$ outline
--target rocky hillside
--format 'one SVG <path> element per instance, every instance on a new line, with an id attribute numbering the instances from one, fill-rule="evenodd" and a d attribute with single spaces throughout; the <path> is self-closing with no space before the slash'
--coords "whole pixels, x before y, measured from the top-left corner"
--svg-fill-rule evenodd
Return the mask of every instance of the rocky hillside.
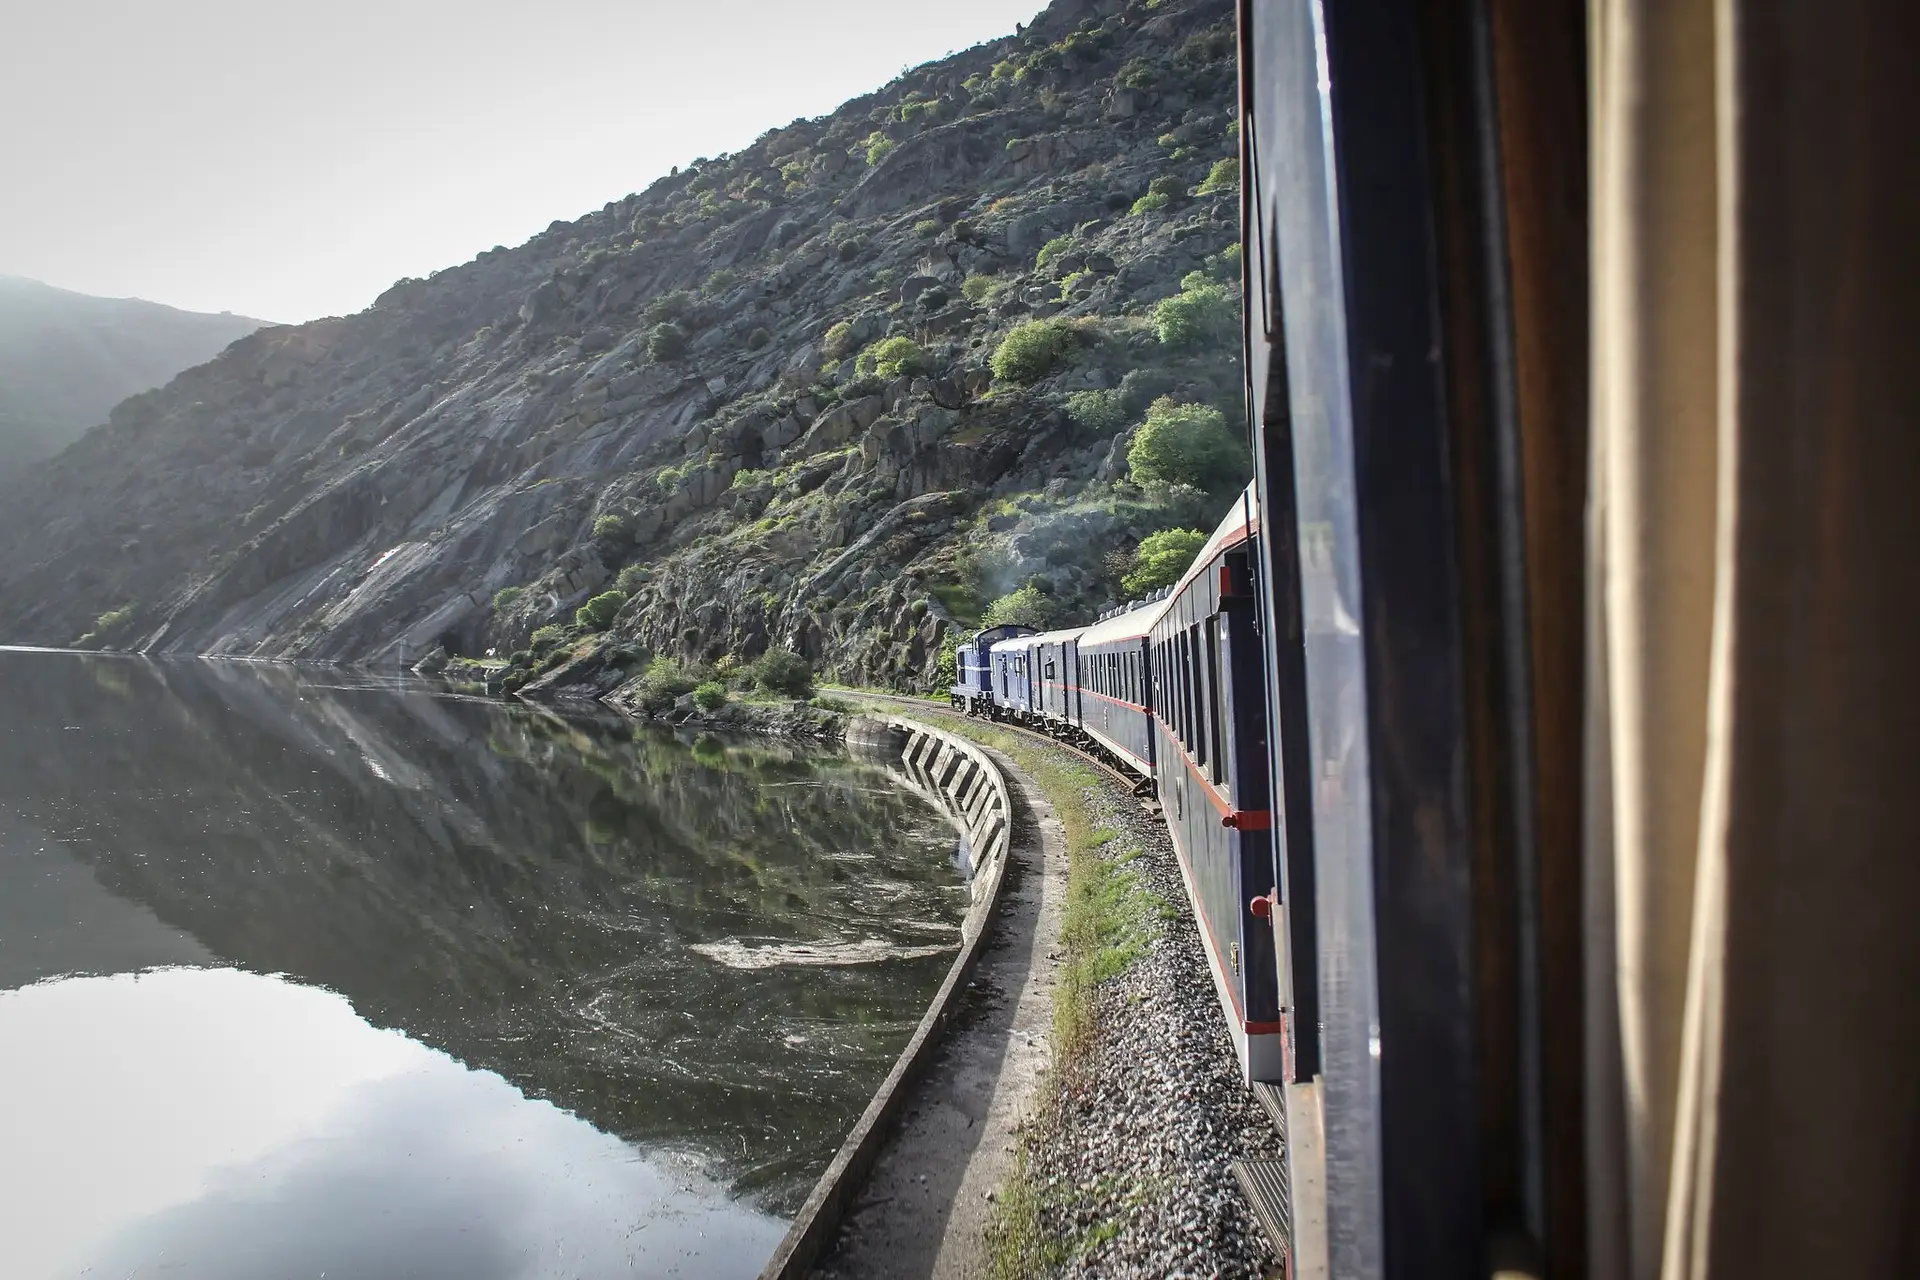
<path id="1" fill-rule="evenodd" d="M 826 117 L 771 130 L 737 155 L 694 162 L 605 209 L 422 280 L 400 281 L 361 315 L 260 331 L 162 389 L 128 399 L 78 445 L 0 490 L 0 640 L 392 665 L 447 653 L 513 655 L 508 685 L 604 692 L 649 654 L 715 660 L 787 645 L 839 678 L 902 685 L 933 680 L 946 631 L 993 616 L 1082 616 L 1119 598 L 1138 542 L 1159 529 L 1206 526 L 1241 481 L 1234 17 L 1228 0 L 1059 0 L 1021 33 L 921 67 Z"/>
<path id="2" fill-rule="evenodd" d="M 209 360 L 231 342 L 262 327 L 262 321 L 226 314 L 194 313 L 136 299 L 107 299 L 71 292 L 21 278 L 0 276 L 0 478 L 54 452 L 105 419 L 114 405 L 130 395 L 160 386 L 182 370 Z"/>

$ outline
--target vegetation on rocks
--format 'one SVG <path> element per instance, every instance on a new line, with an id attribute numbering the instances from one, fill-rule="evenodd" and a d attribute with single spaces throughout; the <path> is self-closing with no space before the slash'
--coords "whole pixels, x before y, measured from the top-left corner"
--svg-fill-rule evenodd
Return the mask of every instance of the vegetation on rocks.
<path id="1" fill-rule="evenodd" d="M 575 612 L 576 624 L 585 630 L 604 631 L 609 627 L 629 597 L 620 590 L 612 590 L 595 596 Z"/>
<path id="2" fill-rule="evenodd" d="M 1057 612 L 1057 605 L 1033 583 L 993 600 L 981 617 L 982 627 L 1018 625 L 1044 629 L 1053 621 Z"/>
<path id="3" fill-rule="evenodd" d="M 1006 382 L 1030 384 L 1045 376 L 1055 368 L 1071 349 L 1073 337 L 1070 327 L 1056 321 L 1037 320 L 1019 324 L 1007 333 L 993 354 L 992 369 L 995 377 Z"/>
<path id="4" fill-rule="evenodd" d="M 1178 581 L 1205 543 L 1208 535 L 1198 530 L 1174 529 L 1154 533 L 1141 542 L 1123 579 L 1123 586 L 1129 596 L 1142 597 Z"/>
<path id="5" fill-rule="evenodd" d="M 1134 436 L 1127 455 L 1130 474 L 1141 485 L 1189 486 L 1206 492 L 1238 486 L 1246 474 L 1248 463 L 1245 446 L 1227 429 L 1222 411 L 1207 405 L 1178 403 L 1169 397 L 1161 397 L 1150 407 L 1145 421 Z"/>
<path id="6" fill-rule="evenodd" d="M 66 453 L 0 489 L 0 626 L 21 641 L 98 644 L 395 666 L 441 654 L 502 663 L 499 684 L 529 697 L 603 697 L 643 679 L 659 658 L 693 669 L 789 651 L 827 679 L 904 688 L 933 686 L 954 636 L 1017 607 L 1065 623 L 1124 599 L 1125 552 L 1161 530 L 1210 528 L 1247 472 L 1239 380 L 1235 201 L 1220 198 L 1235 106 L 1231 5 L 1224 0 L 1123 0 L 1098 12 L 1060 2 L 1018 33 L 915 69 L 828 115 L 778 126 L 734 155 L 697 160 L 602 209 L 423 279 L 400 281 L 362 314 L 256 332 L 164 388 L 129 400 Z M 92 626 L 105 602 L 126 602 L 140 621 L 106 633 Z M 755 696 L 737 674 L 719 680 L 736 699 Z M 1144 192 L 1160 206 L 1149 217 L 1126 216 Z"/>

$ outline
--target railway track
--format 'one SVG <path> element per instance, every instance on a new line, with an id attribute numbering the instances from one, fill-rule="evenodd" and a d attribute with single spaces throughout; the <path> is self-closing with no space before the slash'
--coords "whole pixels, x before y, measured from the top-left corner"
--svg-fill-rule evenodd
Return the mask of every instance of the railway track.
<path id="1" fill-rule="evenodd" d="M 1284 1256 L 1292 1253 L 1293 1211 L 1284 1158 L 1288 1129 L 1283 1088 L 1258 1081 L 1247 1087 L 1274 1126 L 1281 1146 L 1274 1158 L 1233 1160 L 1231 1170 L 1236 1186 L 1269 1241 Z M 1105 774 L 1141 802 L 1144 810 L 1157 822 L 1165 819 L 1157 799 L 1142 790 L 1152 785 L 1124 767 L 1056 737 L 1007 721 L 992 720 L 984 722 L 1073 755 Z M 912 708 L 961 724 L 983 722 L 979 719 L 920 699 L 861 691 L 856 697 Z"/>

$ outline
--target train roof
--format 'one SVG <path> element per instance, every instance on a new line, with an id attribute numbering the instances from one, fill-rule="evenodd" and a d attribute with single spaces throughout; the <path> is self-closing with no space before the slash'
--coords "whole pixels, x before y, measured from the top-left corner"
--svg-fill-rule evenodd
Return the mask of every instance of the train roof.
<path id="1" fill-rule="evenodd" d="M 1250 482 L 1237 503 L 1232 507 L 1194 558 L 1188 569 L 1174 586 L 1160 597 L 1104 619 L 1086 628 L 1080 639 L 1081 646 L 1094 646 L 1143 637 L 1148 634 L 1182 591 L 1222 549 L 1235 545 L 1258 531 L 1258 518 L 1253 486 Z"/>
<path id="2" fill-rule="evenodd" d="M 1224 549 L 1245 541 L 1259 531 L 1259 517 L 1255 485 L 1250 481 L 1235 505 L 1230 509 L 1173 588 L 1172 595 L 1177 596 L 1202 572 L 1207 564 Z"/>
<path id="3" fill-rule="evenodd" d="M 1106 618 L 1084 629 L 1080 638 L 1080 646 L 1085 647 L 1144 637 L 1171 604 L 1172 598 L 1170 594 Z"/>
<path id="4" fill-rule="evenodd" d="M 1027 648 L 1041 644 L 1058 643 L 1074 639 L 1087 629 L 1083 627 L 1076 627 L 1014 637 L 999 641 L 992 646 L 990 651 L 1000 651 L 1003 647 L 1009 651 L 1018 648 Z"/>

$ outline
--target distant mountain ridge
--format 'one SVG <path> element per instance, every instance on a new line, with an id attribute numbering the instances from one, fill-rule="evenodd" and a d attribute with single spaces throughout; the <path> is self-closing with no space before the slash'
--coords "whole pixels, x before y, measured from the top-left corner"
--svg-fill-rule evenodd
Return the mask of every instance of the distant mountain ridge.
<path id="1" fill-rule="evenodd" d="M 774 128 L 734 155 L 695 161 L 596 211 L 421 279 L 400 280 L 362 313 L 259 331 L 161 389 L 127 399 L 74 447 L 0 483 L 0 641 L 390 667 L 493 654 L 510 661 L 501 684 L 535 697 L 604 695 L 660 657 L 718 663 L 790 648 L 835 680 L 902 687 L 936 684 L 950 636 L 1017 607 L 1031 621 L 1084 619 L 1121 600 L 1138 546 L 1156 531 L 1212 528 L 1251 472 L 1244 454 L 1235 8 L 1227 0 L 1057 0 L 1019 32 L 919 67 L 823 116 Z"/>
<path id="2" fill-rule="evenodd" d="M 0 475 L 57 452 L 92 426 L 105 421 L 112 407 L 129 396 L 164 385 L 180 372 L 214 358 L 231 342 L 266 326 L 267 322 L 243 316 L 191 312 L 139 299 L 98 297 L 61 289 L 33 280 L 0 274 Z"/>

